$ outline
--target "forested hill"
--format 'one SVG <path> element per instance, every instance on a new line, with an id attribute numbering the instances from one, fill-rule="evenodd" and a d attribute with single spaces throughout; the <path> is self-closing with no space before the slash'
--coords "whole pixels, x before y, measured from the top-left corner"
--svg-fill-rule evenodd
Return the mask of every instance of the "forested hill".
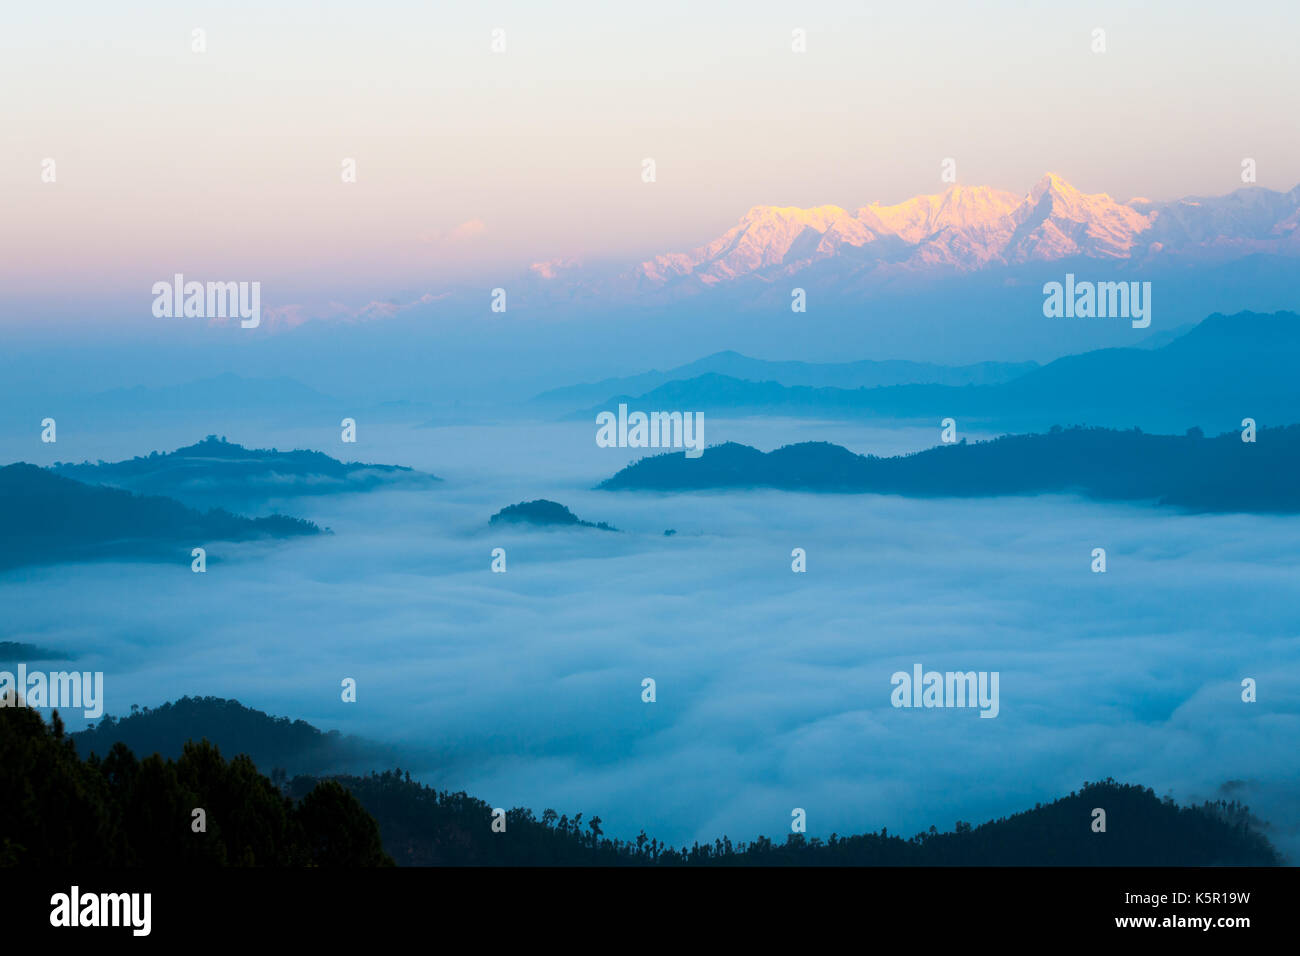
<path id="1" fill-rule="evenodd" d="M 220 742 L 223 751 L 248 755 L 266 774 L 281 769 L 290 776 L 309 773 L 317 775 L 348 770 L 365 769 L 390 762 L 396 754 L 377 743 L 334 731 L 322 731 L 305 721 L 272 716 L 229 699 L 210 697 L 186 697 L 154 707 L 137 708 L 119 719 L 109 715 L 87 729 L 69 735 L 82 757 L 105 756 L 118 741 L 140 754 L 179 755 L 186 741 L 206 739 Z"/>
<path id="2" fill-rule="evenodd" d="M 1183 808 L 1143 787 L 1103 781 L 1045 805 L 977 826 L 959 822 L 951 831 L 930 830 L 906 839 L 883 830 L 823 839 L 791 834 L 781 842 L 762 837 L 739 844 L 721 835 L 712 843 L 672 847 L 644 833 L 636 840 L 614 840 L 603 834 L 606 822 L 597 815 L 517 808 L 507 810 L 505 834 L 492 831 L 493 806 L 465 793 L 431 789 L 399 770 L 363 775 L 301 774 L 284 785 L 284 795 L 300 802 L 330 780 L 341 784 L 377 823 L 384 850 L 400 865 L 1139 865 L 1277 864 L 1280 859 L 1244 806 L 1221 801 Z M 290 753 L 301 766 L 303 754 L 323 754 L 321 731 L 304 722 L 275 718 L 228 700 L 198 697 L 138 713 L 121 721 L 105 721 L 92 735 L 77 735 L 78 749 L 112 754 L 114 741 L 128 738 L 141 744 L 140 757 L 155 748 L 163 758 L 183 758 L 197 730 L 225 753 L 260 752 L 272 761 Z M 1107 811 L 1106 833 L 1092 831 L 1093 810 L 1099 806 Z M 29 721 L 11 726 L 29 735 L 34 731 Z M 269 775 L 274 768 L 259 764 L 256 770 Z M 0 711 L 0 723 L 17 710 Z"/>
<path id="3" fill-rule="evenodd" d="M 682 452 L 642 458 L 600 484 L 600 489 L 672 491 L 757 487 L 802 491 L 878 493 L 908 496 L 975 497 L 1073 492 L 1097 499 L 1147 501 L 1203 512 L 1300 513 L 1300 425 L 1257 429 L 1255 442 L 1245 442 L 1238 430 L 1210 438 L 1193 429 L 1184 435 L 1161 435 L 1096 428 L 1054 428 L 1048 433 L 1004 436 L 990 441 L 941 445 L 909 455 L 885 458 L 858 454 L 824 441 L 791 445 L 766 453 L 734 442 L 708 448 L 702 456 L 688 460 Z"/>
<path id="4" fill-rule="evenodd" d="M 545 499 L 537 499 L 507 506 L 491 516 L 489 523 L 493 525 L 526 525 L 538 527 L 581 527 L 612 531 L 617 530 L 604 522 L 594 523 L 580 519 L 563 504 Z"/>
<path id="5" fill-rule="evenodd" d="M 156 452 L 117 462 L 56 463 L 51 469 L 66 477 L 148 493 L 158 493 L 182 497 L 220 493 L 244 495 L 299 495 L 366 490 L 383 485 L 431 485 L 440 482 L 435 476 L 403 466 L 341 461 L 316 450 L 251 449 L 211 434 L 199 442 L 165 453 Z"/>
<path id="6" fill-rule="evenodd" d="M 1157 797 L 1151 789 L 1108 781 L 1092 784 L 1054 802 L 976 826 L 959 821 L 951 832 L 932 829 L 908 839 L 882 831 L 824 839 L 789 833 L 782 842 L 763 837 L 738 844 L 723 836 L 710 843 L 672 847 L 642 833 L 636 840 L 613 840 L 603 835 L 601 817 L 571 816 L 548 809 L 540 815 L 519 807 L 506 812 L 506 833 L 492 832 L 492 806 L 467 794 L 432 790 L 398 771 L 337 779 L 377 821 L 386 851 L 400 865 L 616 865 L 1091 866 L 1277 865 L 1282 862 L 1245 806 L 1221 800 L 1187 808 Z M 309 792 L 321 782 L 308 776 L 291 782 L 290 795 Z M 1107 811 L 1107 831 L 1092 831 L 1092 811 L 1099 806 Z"/>
<path id="7" fill-rule="evenodd" d="M 219 509 L 199 511 L 167 497 L 137 495 L 124 490 L 84 484 L 30 464 L 18 463 L 0 469 L 0 569 L 66 561 L 139 558 L 189 560 L 191 548 L 215 541 L 239 541 L 321 534 L 321 529 L 313 523 L 279 514 L 250 519 Z"/>
<path id="8" fill-rule="evenodd" d="M 81 760 L 55 712 L 48 725 L 36 710 L 15 706 L 9 698 L 0 709 L 0 766 L 4 767 L 6 784 L 0 788 L 0 866 L 205 868 L 219 866 L 323 866 L 352 867 L 389 865 L 375 822 L 337 781 L 322 781 L 292 800 L 260 772 L 246 755 L 228 760 L 208 741 L 185 744 L 175 758 L 133 753 L 124 743 L 113 746 L 102 759 Z"/>

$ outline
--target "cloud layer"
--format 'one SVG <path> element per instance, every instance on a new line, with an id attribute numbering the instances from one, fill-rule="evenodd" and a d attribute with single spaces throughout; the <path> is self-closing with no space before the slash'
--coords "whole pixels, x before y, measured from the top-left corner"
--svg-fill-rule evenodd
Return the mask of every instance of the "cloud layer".
<path id="1" fill-rule="evenodd" d="M 810 833 L 913 830 L 1010 813 L 1110 774 L 1188 799 L 1215 798 L 1224 781 L 1278 827 L 1279 843 L 1294 841 L 1300 678 L 1293 568 L 1300 557 L 1296 520 L 1242 516 L 1191 517 L 1057 497 L 970 502 L 764 492 L 662 496 L 591 491 L 593 481 L 621 467 L 617 451 L 594 448 L 587 425 L 542 428 L 371 430 L 364 457 L 428 467 L 448 479 L 438 490 L 340 496 L 283 505 L 338 532 L 333 537 L 278 546 L 212 546 L 206 576 L 159 564 L 67 566 L 0 577 L 0 600 L 9 611 L 6 638 L 79 653 L 80 667 L 105 670 L 109 712 L 189 694 L 229 695 L 257 708 L 407 746 L 413 773 L 439 786 L 465 789 L 495 804 L 599 813 L 611 835 L 634 836 L 639 828 L 674 841 L 784 833 L 793 807 L 806 808 Z M 895 710 L 889 705 L 890 674 L 918 662 L 928 669 L 1001 671 L 1001 713 L 990 721 L 971 710 Z M 559 500 L 590 521 L 609 521 L 624 532 L 488 530 L 487 517 L 507 503 L 540 496 Z M 1108 573 L 1089 572 L 1091 548 L 1108 550 Z M 339 681 L 357 678 L 358 703 L 340 702 Z M 490 550 L 506 548 L 508 573 L 490 573 Z M 1240 702 L 1243 677 L 1259 682 L 1259 703 Z M 808 573 L 789 570 L 793 547 L 808 551 Z M 657 702 L 640 701 L 644 677 L 657 681 Z M 757 424 L 715 436 L 753 440 Z M 837 438 L 863 451 L 862 431 Z"/>

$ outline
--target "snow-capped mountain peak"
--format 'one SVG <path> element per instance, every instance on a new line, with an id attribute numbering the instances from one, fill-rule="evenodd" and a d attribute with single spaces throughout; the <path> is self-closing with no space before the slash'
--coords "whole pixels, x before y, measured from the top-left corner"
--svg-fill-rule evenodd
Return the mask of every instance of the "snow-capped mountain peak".
<path id="1" fill-rule="evenodd" d="M 988 186 L 953 185 L 942 193 L 917 196 L 892 205 L 868 204 L 851 213 L 838 206 L 798 207 L 754 206 L 724 235 L 691 251 L 657 256 L 635 269 L 634 277 L 653 286 L 692 277 L 707 286 L 747 277 L 774 280 L 823 262 L 842 263 L 850 271 L 871 274 L 930 269 L 966 272 L 991 266 L 1053 261 L 1068 258 L 1125 259 L 1147 254 L 1196 255 L 1212 247 L 1216 256 L 1233 249 L 1300 255 L 1300 186 L 1285 194 L 1255 187 L 1222 196 L 1161 203 L 1140 199 L 1120 203 L 1107 194 L 1082 192 L 1057 173 L 1047 173 L 1023 196 Z"/>

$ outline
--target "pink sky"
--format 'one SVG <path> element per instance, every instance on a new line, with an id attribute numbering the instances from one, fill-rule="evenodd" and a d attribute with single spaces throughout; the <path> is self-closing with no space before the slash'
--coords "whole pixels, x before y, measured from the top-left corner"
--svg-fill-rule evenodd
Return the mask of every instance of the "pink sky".
<path id="1" fill-rule="evenodd" d="M 632 263 L 659 252 L 689 248 L 723 233 L 753 204 L 856 206 L 942 190 L 940 162 L 954 157 L 960 181 L 1024 192 L 1049 168 L 1088 191 L 1164 198 L 1237 189 L 1242 157 L 1257 159 L 1260 185 L 1285 190 L 1300 182 L 1300 98 L 1289 48 L 1300 20 L 1295 4 L 1256 3 L 1225 16 L 1209 4 L 1030 3 L 924 4 L 870 11 L 855 3 L 654 4 L 642 9 L 585 4 L 505 4 L 448 15 L 423 4 L 377 4 L 349 13 L 343 5 L 237 3 L 179 11 L 159 2 L 125 14 L 88 4 L 74 17 L 32 9 L 13 14 L 0 42 L 0 88 L 4 88 L 3 241 L 0 276 L 8 293 L 26 299 L 51 292 L 93 300 L 126 295 L 176 271 L 278 282 L 318 296 L 356 301 L 459 279 L 490 282 L 543 259 L 600 257 Z M 641 182 L 642 159 L 656 161 L 657 182 Z M 493 28 L 505 29 L 506 52 L 490 50 Z M 357 160 L 357 182 L 341 181 L 346 157 Z M 807 53 L 790 49 L 796 27 L 807 33 Z M 192 51 L 192 29 L 205 29 L 206 52 Z M 56 182 L 40 181 L 46 158 L 56 160 Z M 1106 30 L 1106 53 L 1091 50 L 1096 27 Z"/>

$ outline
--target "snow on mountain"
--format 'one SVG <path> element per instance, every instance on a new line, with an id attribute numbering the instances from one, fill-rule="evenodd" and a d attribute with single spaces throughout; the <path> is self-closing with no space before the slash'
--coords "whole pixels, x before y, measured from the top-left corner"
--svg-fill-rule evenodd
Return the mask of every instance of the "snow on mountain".
<path id="1" fill-rule="evenodd" d="M 1081 255 L 1092 258 L 1128 258 L 1132 250 L 1137 236 L 1151 227 L 1153 219 L 1103 194 L 1084 194 L 1057 175 L 1049 173 L 1038 182 L 1011 215 L 1018 225 L 1016 231 L 1001 252 L 1001 259 L 1011 263 L 1048 261 Z"/>
<path id="2" fill-rule="evenodd" d="M 969 187 L 954 185 L 942 194 L 915 197 L 893 206 L 869 205 L 858 210 L 857 216 L 879 233 L 895 235 L 907 242 L 915 244 L 945 230 L 961 231 L 981 229 L 1006 218 L 1020 202 L 1020 198 L 1011 193 L 987 187 Z"/>
<path id="3" fill-rule="evenodd" d="M 865 226 L 840 207 L 828 205 L 812 208 L 757 206 L 752 208 L 736 226 L 712 242 L 689 252 L 660 256 L 641 267 L 644 278 L 660 281 L 693 274 L 707 285 L 774 267 L 835 253 L 843 246 L 860 246 L 876 238 Z"/>
<path id="4" fill-rule="evenodd" d="M 1300 256 L 1300 186 L 1285 194 L 1251 186 L 1225 196 L 1161 202 L 1139 199 L 1120 202 L 1103 193 L 1085 194 L 1054 173 L 1048 173 L 1023 196 L 990 187 L 953 186 L 941 194 L 918 196 L 894 205 L 866 205 L 851 213 L 833 204 L 814 208 L 756 206 L 720 238 L 687 252 L 660 255 L 638 266 L 631 278 L 656 287 L 689 277 L 709 286 L 749 276 L 772 280 L 796 273 L 816 263 L 827 263 L 863 273 L 928 269 L 967 272 L 990 266 L 1045 262 L 1077 257 L 1117 260 L 1156 255 L 1216 256 L 1264 252 Z"/>
<path id="5" fill-rule="evenodd" d="M 1164 204 L 1133 202 L 1135 209 L 1149 208 L 1158 215 L 1151 239 L 1166 244 L 1184 245 L 1229 240 L 1271 239 L 1286 235 L 1294 229 L 1285 224 L 1294 220 L 1300 205 L 1300 186 L 1286 193 L 1256 188 L 1242 188 L 1222 197 L 1190 197 Z"/>

